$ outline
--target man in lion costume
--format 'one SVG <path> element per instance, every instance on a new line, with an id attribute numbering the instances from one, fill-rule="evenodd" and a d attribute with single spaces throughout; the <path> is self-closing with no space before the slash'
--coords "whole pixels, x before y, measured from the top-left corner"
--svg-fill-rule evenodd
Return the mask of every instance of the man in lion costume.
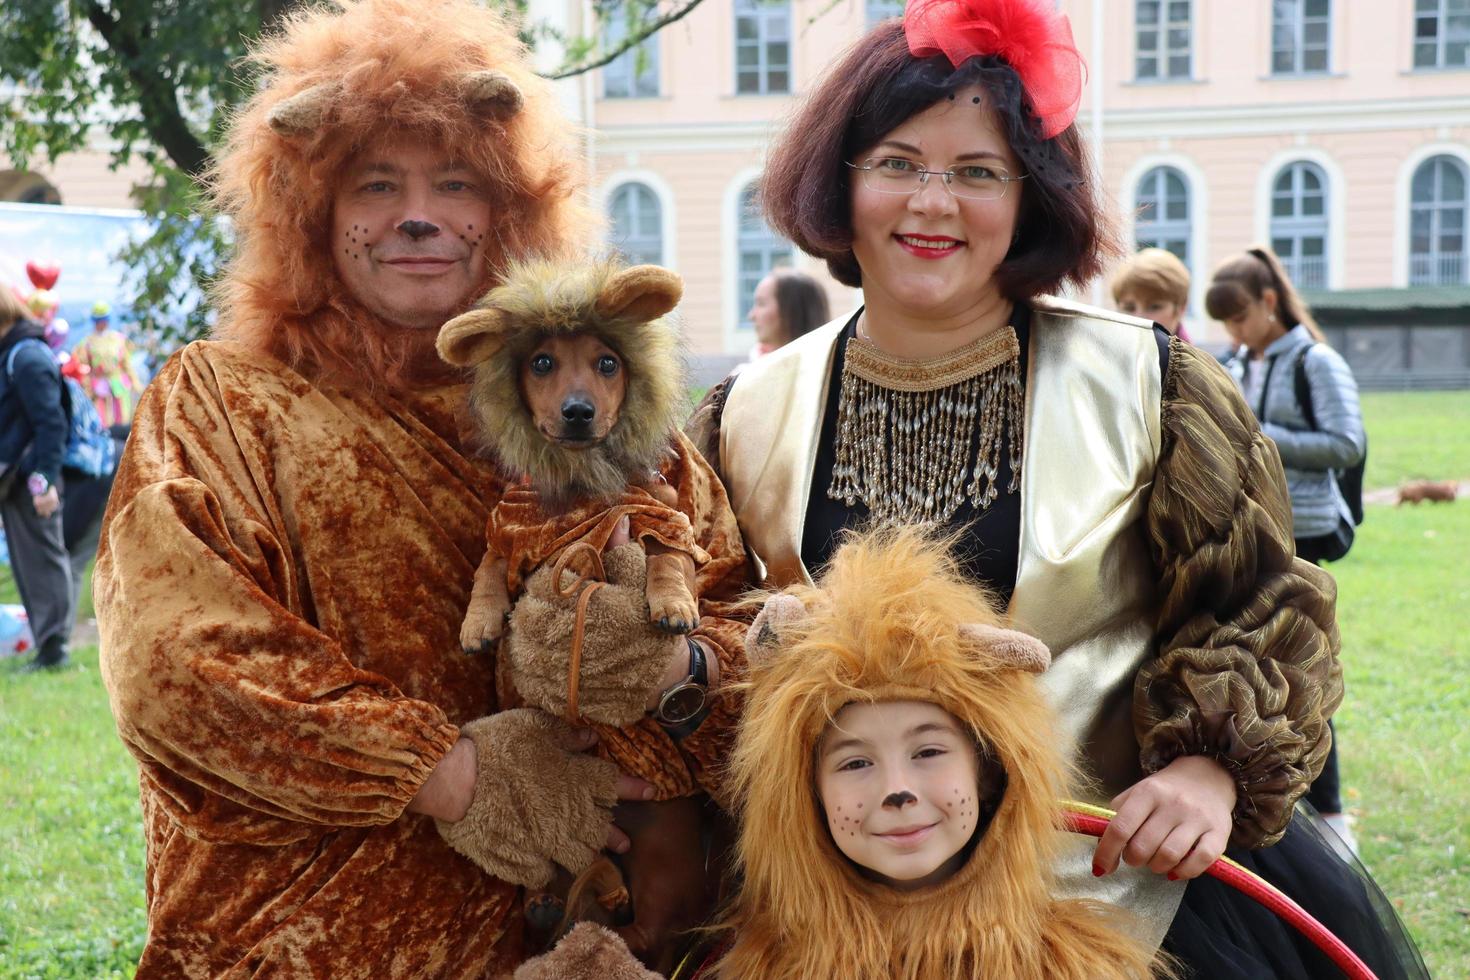
<path id="1" fill-rule="evenodd" d="M 590 755 L 590 735 L 533 708 L 498 711 L 491 661 L 463 655 L 457 636 L 502 480 L 474 450 L 463 374 L 442 364 L 433 348 L 438 328 L 498 282 L 495 271 L 517 257 L 587 244 L 582 175 L 548 87 L 531 72 L 512 29 L 472 0 L 343 0 L 332 8 L 301 11 L 255 54 L 265 74 L 222 146 L 212 181 L 238 242 L 220 291 L 217 336 L 175 354 L 143 396 L 111 499 L 95 576 L 103 675 L 122 739 L 140 763 L 149 929 L 139 976 L 280 974 L 343 977 L 504 976 L 525 958 L 520 886 L 545 881 L 555 864 L 577 873 L 605 846 L 625 849 L 628 840 L 609 820 L 618 799 L 646 799 L 653 788 Z M 666 665 L 658 687 L 608 691 L 610 699 L 651 703 L 690 674 L 687 640 L 651 629 L 643 599 L 643 565 L 613 552 L 593 609 L 603 628 L 583 646 L 583 663 L 635 649 Z M 696 537 L 711 559 L 700 582 L 701 618 L 695 631 L 712 689 L 743 674 L 743 630 L 714 613 L 742 587 L 746 561 L 723 493 L 706 469 Z M 542 610 L 507 636 L 564 687 L 571 601 L 533 580 L 526 590 Z M 727 747 L 738 703 L 714 689 L 710 714 L 672 750 L 714 766 Z"/>

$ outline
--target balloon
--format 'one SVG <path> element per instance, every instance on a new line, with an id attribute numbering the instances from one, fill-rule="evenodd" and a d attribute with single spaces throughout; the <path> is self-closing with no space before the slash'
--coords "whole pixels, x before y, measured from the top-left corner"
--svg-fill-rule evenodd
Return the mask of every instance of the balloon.
<path id="1" fill-rule="evenodd" d="M 28 277 L 32 284 L 39 290 L 50 290 L 54 288 L 61 272 L 60 266 L 56 264 L 40 264 L 33 261 L 28 261 L 25 268 Z"/>
<path id="2" fill-rule="evenodd" d="M 46 327 L 45 338 L 48 344 L 54 349 L 60 349 L 64 344 L 69 333 L 69 324 L 66 319 L 57 317 Z"/>
<path id="3" fill-rule="evenodd" d="M 43 324 L 49 324 L 55 315 L 59 304 L 55 294 L 46 289 L 37 289 L 26 298 L 25 303 L 34 318 Z"/>

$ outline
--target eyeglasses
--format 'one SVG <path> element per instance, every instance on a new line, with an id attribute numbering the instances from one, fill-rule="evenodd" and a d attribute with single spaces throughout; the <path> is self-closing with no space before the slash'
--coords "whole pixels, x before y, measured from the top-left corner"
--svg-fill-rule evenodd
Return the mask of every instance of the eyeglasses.
<path id="1" fill-rule="evenodd" d="M 1003 198 L 1009 184 L 1023 180 L 1027 175 L 1012 176 L 1000 168 L 985 164 L 970 164 L 958 165 L 944 171 L 931 171 L 908 159 L 891 157 L 875 157 L 866 159 L 860 164 L 847 163 L 850 168 L 861 172 L 864 186 L 875 192 L 910 195 L 922 188 L 931 176 L 939 176 L 953 197 L 974 200 L 993 200 Z"/>

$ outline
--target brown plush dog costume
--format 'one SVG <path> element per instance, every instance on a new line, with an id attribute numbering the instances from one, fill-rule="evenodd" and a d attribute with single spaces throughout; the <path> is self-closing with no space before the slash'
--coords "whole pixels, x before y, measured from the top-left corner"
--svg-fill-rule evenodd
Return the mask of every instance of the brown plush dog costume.
<path id="1" fill-rule="evenodd" d="M 474 309 L 446 323 L 437 339 L 440 355 L 451 364 L 473 368 L 472 400 L 485 446 L 517 486 L 507 491 L 487 523 L 488 550 L 477 576 L 460 639 L 468 652 L 486 649 L 503 635 L 506 616 L 530 575 L 547 566 L 558 587 L 571 593 L 623 575 L 622 567 L 645 560 L 650 623 L 670 633 L 688 633 L 699 623 L 695 568 L 709 560 L 681 503 L 679 476 L 698 455 L 676 428 L 686 397 L 677 337 L 666 317 L 682 296 L 682 283 L 674 273 L 652 266 L 625 268 L 613 261 L 539 259 L 516 264 Z M 633 842 L 621 874 L 605 857 L 594 863 L 574 885 L 563 876 L 552 892 L 528 899 L 533 926 L 561 928 L 563 906 L 568 919 L 589 916 L 617 925 L 630 946 L 652 964 L 670 959 L 672 934 L 697 924 L 713 890 L 700 839 L 700 785 L 664 729 L 637 704 L 607 704 L 599 683 L 605 671 L 643 671 L 652 690 L 666 668 L 663 659 L 630 657 L 617 664 L 577 664 L 580 636 L 600 627 L 589 603 L 573 629 L 573 670 L 560 686 L 526 679 L 546 672 L 517 670 L 515 647 L 506 645 L 496 669 L 501 706 L 525 703 L 596 728 L 599 754 L 654 785 L 657 803 L 624 805 L 617 820 Z M 602 552 L 623 517 L 635 546 L 611 554 L 604 569 Z"/>
<path id="2" fill-rule="evenodd" d="M 731 773 L 742 816 L 738 850 L 744 885 L 729 917 L 728 949 L 700 975 L 755 980 L 839 977 L 849 980 L 948 980 L 957 976 L 1004 980 L 1144 978 L 1154 970 L 1152 951 L 1131 937 L 1126 914 L 1095 902 L 1052 898 L 1053 860 L 1061 835 L 1058 806 L 1069 776 L 1056 741 L 1057 724 L 1035 678 L 1050 659 L 1041 641 L 1002 627 L 986 594 L 966 579 L 942 546 L 910 528 L 852 539 L 840 547 L 816 588 L 795 588 L 771 598 L 751 628 L 746 646 L 752 678 Z M 946 880 L 905 892 L 873 880 L 836 848 L 814 786 L 817 745 L 834 716 L 848 703 L 904 700 L 928 701 L 946 710 L 973 735 L 986 768 L 997 766 L 1005 774 L 980 806 L 991 813 L 976 829 L 967 859 Z M 592 977 L 575 971 L 585 963 L 612 977 L 616 946 L 613 937 L 588 928 L 568 937 L 556 951 L 522 966 L 517 980 Z"/>

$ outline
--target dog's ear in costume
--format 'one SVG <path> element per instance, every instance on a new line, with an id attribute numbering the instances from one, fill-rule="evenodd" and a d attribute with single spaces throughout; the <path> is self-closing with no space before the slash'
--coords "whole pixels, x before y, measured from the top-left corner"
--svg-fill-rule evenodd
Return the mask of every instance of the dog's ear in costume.
<path id="1" fill-rule="evenodd" d="M 653 265 L 639 265 L 619 271 L 609 278 L 602 289 L 595 306 L 595 313 L 602 318 L 648 322 L 671 312 L 682 298 L 683 288 L 682 280 L 675 272 Z"/>
<path id="2" fill-rule="evenodd" d="M 472 367 L 492 358 L 505 346 L 507 333 L 510 327 L 510 319 L 503 310 L 492 309 L 473 309 L 450 320 L 441 328 L 436 341 L 436 348 L 443 361 L 458 367 Z"/>
<path id="3" fill-rule="evenodd" d="M 327 82 L 311 86 L 275 105 L 267 115 L 267 123 L 277 134 L 289 140 L 309 138 L 321 129 L 332 106 L 342 92 L 342 82 Z"/>
<path id="4" fill-rule="evenodd" d="M 1022 632 L 987 624 L 971 623 L 960 626 L 960 636 L 966 644 L 1018 669 L 1032 673 L 1041 674 L 1047 670 L 1051 661 L 1050 650 L 1041 640 Z"/>
<path id="5" fill-rule="evenodd" d="M 746 635 L 745 648 L 748 663 L 752 668 L 770 663 L 782 651 L 782 631 L 806 616 L 806 609 L 801 600 L 787 593 L 778 593 L 767 600 L 751 625 Z"/>
<path id="6" fill-rule="evenodd" d="M 518 113 L 524 104 L 524 98 L 521 91 L 510 78 L 500 71 L 487 69 L 468 73 L 463 81 L 463 93 L 466 104 L 474 111 L 497 121 L 504 122 Z"/>

